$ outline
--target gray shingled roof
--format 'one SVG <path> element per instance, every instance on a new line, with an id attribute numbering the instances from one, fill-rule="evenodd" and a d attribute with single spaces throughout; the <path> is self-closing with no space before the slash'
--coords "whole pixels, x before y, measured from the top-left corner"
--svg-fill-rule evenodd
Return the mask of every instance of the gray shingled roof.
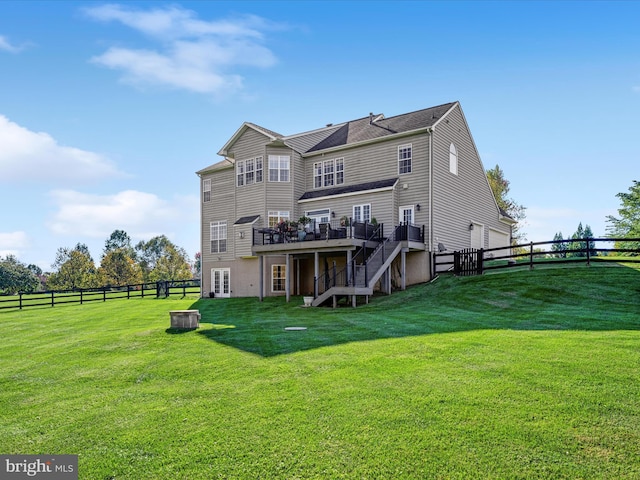
<path id="1" fill-rule="evenodd" d="M 369 116 L 348 122 L 331 135 L 306 151 L 312 152 L 359 142 L 433 126 L 454 104 L 454 102 L 388 118 L 382 118 L 372 123 Z M 373 115 L 374 119 L 379 116 Z"/>
<path id="2" fill-rule="evenodd" d="M 251 215 L 253 216 L 248 216 L 242 217 L 235 221 L 234 224 L 235 225 L 252 223 L 253 222 L 261 216 L 259 215 Z"/>
<path id="3" fill-rule="evenodd" d="M 306 192 L 301 196 L 299 200 L 306 200 L 330 196 L 348 193 L 352 193 L 373 190 L 391 187 L 397 182 L 398 178 L 392 178 L 383 180 L 341 187 L 330 188 Z"/>

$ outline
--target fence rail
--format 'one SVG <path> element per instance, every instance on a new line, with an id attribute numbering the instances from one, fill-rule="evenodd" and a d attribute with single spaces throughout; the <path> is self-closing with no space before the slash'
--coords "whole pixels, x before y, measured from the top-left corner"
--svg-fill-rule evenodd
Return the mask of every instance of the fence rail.
<path id="1" fill-rule="evenodd" d="M 467 249 L 433 254 L 433 275 L 450 272 L 460 276 L 481 274 L 489 270 L 527 266 L 532 269 L 537 265 L 552 263 L 568 263 L 583 262 L 588 265 L 594 262 L 640 263 L 640 238 L 583 238 L 581 239 L 557 240 L 542 242 L 534 242 L 506 247 L 486 249 Z M 637 248 L 622 248 L 608 247 L 606 246 L 623 242 L 629 245 L 637 244 Z M 612 254 L 625 254 L 628 256 L 612 255 Z"/>
<path id="2" fill-rule="evenodd" d="M 39 306 L 53 306 L 62 304 L 77 303 L 82 304 L 95 301 L 105 301 L 113 299 L 155 297 L 167 297 L 174 294 L 200 293 L 200 280 L 173 280 L 149 283 L 145 283 L 121 286 L 106 286 L 95 288 L 49 291 L 28 293 L 22 292 L 15 295 L 0 295 L 0 309 L 20 309 Z"/>

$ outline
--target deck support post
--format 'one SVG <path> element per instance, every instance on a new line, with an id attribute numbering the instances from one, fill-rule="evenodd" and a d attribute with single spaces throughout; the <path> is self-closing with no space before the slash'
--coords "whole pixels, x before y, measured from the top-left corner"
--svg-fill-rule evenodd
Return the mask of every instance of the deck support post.
<path id="1" fill-rule="evenodd" d="M 291 282 L 291 270 L 290 259 L 291 255 L 287 253 L 285 257 L 286 258 L 285 269 L 286 280 L 285 284 L 285 288 L 286 302 L 288 303 L 290 300 L 290 296 L 291 290 L 290 286 Z"/>
<path id="2" fill-rule="evenodd" d="M 262 302 L 264 298 L 264 257 L 263 255 L 259 255 L 259 301 Z"/>

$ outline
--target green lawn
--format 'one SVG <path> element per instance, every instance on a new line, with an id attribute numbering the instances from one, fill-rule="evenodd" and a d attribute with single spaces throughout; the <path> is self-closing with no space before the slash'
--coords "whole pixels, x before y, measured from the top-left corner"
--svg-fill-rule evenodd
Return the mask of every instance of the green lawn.
<path id="1" fill-rule="evenodd" d="M 640 478 L 640 272 L 632 268 L 599 265 L 503 273 L 467 278 L 446 277 L 350 309 L 301 308 L 301 297 L 286 305 L 283 299 L 153 299 L 134 299 L 0 312 L 0 453 L 79 454 L 80 479 L 342 478 Z M 204 319 L 199 330 L 182 333 L 169 330 L 169 309 L 200 308 Z M 305 326 L 307 331 L 284 331 L 286 326 Z"/>

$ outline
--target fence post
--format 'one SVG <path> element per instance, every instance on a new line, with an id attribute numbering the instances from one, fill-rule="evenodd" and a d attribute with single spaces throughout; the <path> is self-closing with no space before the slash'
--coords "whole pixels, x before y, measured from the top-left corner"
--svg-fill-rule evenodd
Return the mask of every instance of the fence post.
<path id="1" fill-rule="evenodd" d="M 80 289 L 80 303 L 82 306 L 83 302 L 83 289 Z"/>
<path id="2" fill-rule="evenodd" d="M 51 306 L 53 307 L 55 303 L 54 300 L 54 291 L 51 291 Z"/>
<path id="3" fill-rule="evenodd" d="M 104 286 L 102 287 L 103 293 L 103 302 L 106 301 L 106 286 Z"/>
<path id="4" fill-rule="evenodd" d="M 186 282 L 183 281 L 183 297 L 187 296 L 186 295 Z"/>
<path id="5" fill-rule="evenodd" d="M 22 303 L 22 294 L 23 296 L 22 292 L 19 292 L 19 309 L 21 310 L 23 306 Z"/>
<path id="6" fill-rule="evenodd" d="M 141 294 L 141 298 L 144 298 L 144 295 L 145 283 L 142 283 Z"/>
<path id="7" fill-rule="evenodd" d="M 586 250 L 587 266 L 590 266 L 590 241 L 588 237 L 586 240 Z"/>
<path id="8" fill-rule="evenodd" d="M 477 274 L 482 276 L 483 272 L 483 264 L 484 250 L 485 249 L 481 248 L 476 252 L 477 254 Z"/>
<path id="9" fill-rule="evenodd" d="M 530 242 L 530 270 L 532 270 L 534 268 L 533 263 L 533 242 Z"/>

